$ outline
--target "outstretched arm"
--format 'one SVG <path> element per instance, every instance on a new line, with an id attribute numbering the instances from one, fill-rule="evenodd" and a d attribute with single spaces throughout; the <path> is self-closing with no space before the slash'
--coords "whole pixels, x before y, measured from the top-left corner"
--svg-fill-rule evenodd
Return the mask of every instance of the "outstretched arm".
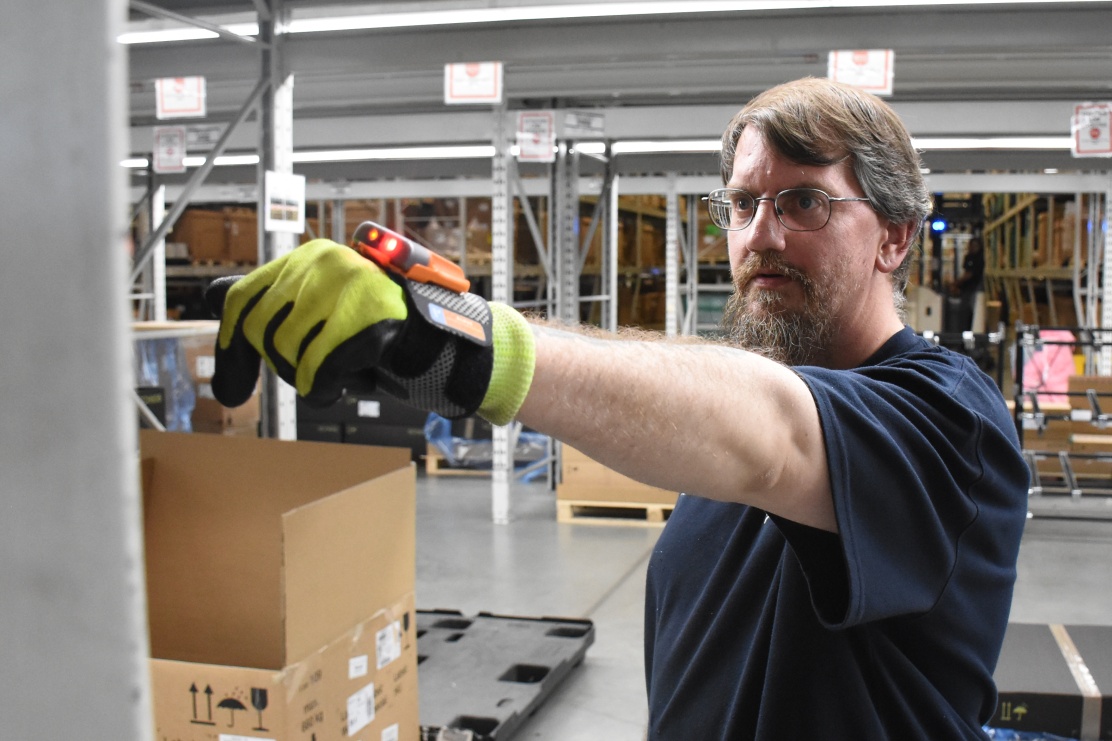
<path id="1" fill-rule="evenodd" d="M 571 444 L 607 466 L 647 484 L 720 500 L 742 502 L 794 521 L 836 532 L 823 438 L 817 408 L 806 384 L 790 369 L 750 352 L 714 344 L 598 338 L 543 326 L 534 326 L 536 362 L 532 385 L 517 418 L 526 425 Z"/>

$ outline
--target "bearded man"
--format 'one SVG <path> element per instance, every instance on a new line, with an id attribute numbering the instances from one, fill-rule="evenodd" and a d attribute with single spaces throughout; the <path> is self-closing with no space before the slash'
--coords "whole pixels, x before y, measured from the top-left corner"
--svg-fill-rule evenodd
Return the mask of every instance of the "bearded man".
<path id="1" fill-rule="evenodd" d="M 727 311 L 727 344 L 605 339 L 572 330 L 530 324 L 510 307 L 479 300 L 453 308 L 489 327 L 489 343 L 472 342 L 429 319 L 411 287 L 368 268 L 352 250 L 320 240 L 256 271 L 229 291 L 218 342 L 214 392 L 229 404 L 253 389 L 260 354 L 305 397 L 324 402 L 339 395 L 343 375 L 355 370 L 416 405 L 454 415 L 476 412 L 499 424 L 517 419 L 642 482 L 682 493 L 647 567 L 645 663 L 650 739 L 713 739 L 978 739 L 997 702 L 993 674 L 1006 628 L 1025 513 L 1028 475 L 1002 394 L 970 359 L 927 342 L 903 324 L 903 298 L 913 246 L 931 203 L 908 132 L 891 108 L 872 95 L 827 80 L 803 79 L 757 95 L 731 122 L 722 139 L 723 184 L 706 198 L 712 221 L 727 232 L 735 291 Z"/>

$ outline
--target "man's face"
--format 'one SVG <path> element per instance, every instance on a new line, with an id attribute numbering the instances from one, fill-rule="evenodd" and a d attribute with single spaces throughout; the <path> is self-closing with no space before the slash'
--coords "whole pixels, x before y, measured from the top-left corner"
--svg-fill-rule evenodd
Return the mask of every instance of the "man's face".
<path id="1" fill-rule="evenodd" d="M 825 364 L 841 330 L 852 325 L 862 307 L 862 294 L 873 275 L 877 251 L 886 234 L 882 219 L 867 202 L 832 202 L 830 220 L 823 229 L 809 232 L 790 231 L 778 221 L 771 201 L 760 201 L 752 222 L 745 229 L 728 232 L 729 252 L 735 290 L 726 311 L 726 326 L 732 338 L 741 345 L 792 365 Z M 864 195 L 847 159 L 827 167 L 794 164 L 767 145 L 754 127 L 747 127 L 741 134 L 728 187 L 744 189 L 756 197 L 773 197 L 785 189 L 803 187 L 817 188 L 836 198 Z"/>

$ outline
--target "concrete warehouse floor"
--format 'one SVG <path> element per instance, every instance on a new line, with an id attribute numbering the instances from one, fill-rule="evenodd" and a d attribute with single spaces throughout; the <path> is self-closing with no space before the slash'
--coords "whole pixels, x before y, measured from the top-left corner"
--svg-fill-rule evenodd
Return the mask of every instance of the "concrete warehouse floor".
<path id="1" fill-rule="evenodd" d="M 558 739 L 562 741 L 637 741 L 642 738 L 646 714 L 642 649 L 642 609 L 646 563 L 660 531 L 660 526 L 569 524 L 556 522 L 555 499 L 543 483 L 515 484 L 511 497 L 511 523 L 501 526 L 492 524 L 490 482 L 486 477 L 428 476 L 419 473 L 417 487 L 417 602 L 419 609 L 454 609 L 470 615 L 482 611 L 505 615 L 589 618 L 596 626 L 596 639 L 581 666 L 574 670 L 516 735 L 517 739 Z M 1066 496 L 1048 495 L 1031 499 L 1032 514 L 1023 541 L 1011 620 L 1018 622 L 1112 625 L 1112 592 L 1107 585 L 1108 564 L 1112 563 L 1112 497 L 1094 496 L 1075 501 Z"/>

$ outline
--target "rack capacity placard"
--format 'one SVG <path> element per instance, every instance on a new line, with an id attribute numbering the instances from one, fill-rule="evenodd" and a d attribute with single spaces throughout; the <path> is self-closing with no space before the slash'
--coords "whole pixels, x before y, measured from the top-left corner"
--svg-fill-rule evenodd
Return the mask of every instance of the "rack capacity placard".
<path id="1" fill-rule="evenodd" d="M 156 80 L 156 118 L 161 119 L 188 117 L 204 117 L 206 113 L 206 86 L 204 77 L 182 77 L 178 78 L 161 78 Z"/>
<path id="2" fill-rule="evenodd" d="M 1104 102 L 1102 103 L 1084 103 L 1076 105 L 1071 121 L 1072 143 L 1072 153 L 1074 157 L 1112 157 L 1112 133 L 1110 133 L 1110 122 L 1112 122 L 1112 103 Z"/>
<path id="3" fill-rule="evenodd" d="M 883 50 L 837 50 L 829 52 L 828 65 L 828 77 L 833 80 L 854 86 L 876 95 L 893 95 L 894 51 L 890 49 Z"/>
<path id="4" fill-rule="evenodd" d="M 517 131 L 516 136 L 518 148 L 517 159 L 523 161 L 550 163 L 555 160 L 555 117 L 553 111 L 520 111 L 517 115 Z"/>
<path id="5" fill-rule="evenodd" d="M 470 62 L 467 63 L 446 64 L 444 70 L 444 99 L 446 104 L 501 104 L 503 95 L 503 70 L 501 62 Z"/>
<path id="6" fill-rule="evenodd" d="M 154 173 L 180 173 L 185 171 L 184 159 L 187 146 L 187 135 L 184 127 L 154 127 L 153 168 Z"/>

